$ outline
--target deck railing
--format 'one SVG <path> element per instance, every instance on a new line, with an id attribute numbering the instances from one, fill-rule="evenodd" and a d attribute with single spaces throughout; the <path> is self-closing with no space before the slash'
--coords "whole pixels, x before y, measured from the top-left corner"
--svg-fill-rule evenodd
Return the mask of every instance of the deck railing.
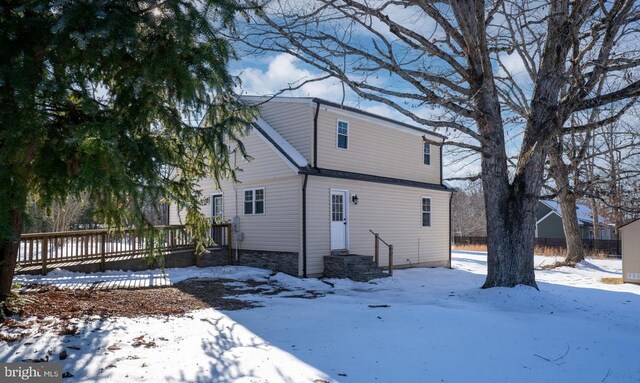
<path id="1" fill-rule="evenodd" d="M 380 247 L 379 243 L 381 242 L 388 247 L 388 271 L 390 276 L 394 275 L 393 274 L 393 257 L 394 249 L 393 245 L 388 243 L 381 238 L 380 238 L 379 234 L 369 230 L 373 234 L 375 238 L 374 247 L 374 261 L 377 266 L 379 266 L 379 247 Z"/>
<path id="2" fill-rule="evenodd" d="M 192 248 L 194 243 L 183 226 L 171 225 L 169 226 L 158 226 L 161 236 L 148 236 L 143 232 L 133 229 L 127 229 L 119 231 L 113 231 L 105 229 L 61 232 L 39 233 L 30 233 L 21 235 L 17 262 L 20 267 L 41 265 L 44 273 L 48 264 L 56 263 L 100 260 L 104 270 L 104 264 L 108 259 L 126 256 L 143 255 L 152 248 L 160 253 Z M 211 228 L 211 238 L 216 246 L 225 246 L 231 250 L 229 245 L 231 233 L 230 224 L 213 224 Z"/>

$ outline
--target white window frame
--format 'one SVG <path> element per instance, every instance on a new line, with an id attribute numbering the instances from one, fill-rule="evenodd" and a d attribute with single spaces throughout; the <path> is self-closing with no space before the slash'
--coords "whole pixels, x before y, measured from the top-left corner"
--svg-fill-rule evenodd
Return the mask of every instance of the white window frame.
<path id="1" fill-rule="evenodd" d="M 422 157 L 423 161 L 423 164 L 429 166 L 431 165 L 431 145 L 429 142 L 423 141 L 423 153 Z M 425 155 L 428 155 L 428 163 L 425 163 Z M 428 154 L 427 151 L 427 147 L 428 149 Z"/>
<path id="2" fill-rule="evenodd" d="M 224 221 L 224 197 L 223 192 L 214 192 L 210 194 L 211 216 L 212 220 L 216 215 L 215 214 L 215 210 L 214 197 L 218 196 L 222 197 L 222 206 L 221 217 Z"/>
<path id="3" fill-rule="evenodd" d="M 243 215 L 262 215 L 266 214 L 266 192 L 265 187 L 259 187 L 255 188 L 243 189 L 242 199 L 243 205 Z M 256 213 L 256 190 L 262 190 L 263 199 L 262 200 L 263 206 L 262 213 Z M 247 214 L 245 205 L 246 199 L 246 192 L 251 190 L 252 194 L 252 212 Z"/>
<path id="4" fill-rule="evenodd" d="M 420 202 L 420 219 L 421 227 L 425 228 L 426 227 L 432 227 L 433 223 L 433 221 L 432 217 L 433 211 L 432 198 L 430 197 L 422 196 Z M 425 212 L 429 214 L 429 220 L 428 225 L 424 225 L 424 216 Z M 427 211 L 424 210 L 424 199 L 429 200 L 429 210 Z"/>
<path id="5" fill-rule="evenodd" d="M 349 135 L 350 125 L 348 121 L 338 119 L 336 125 L 336 148 L 339 149 L 344 150 L 348 150 L 349 146 Z M 346 135 L 339 133 L 340 122 L 346 124 L 347 129 L 347 133 Z M 344 148 L 340 147 L 339 144 L 339 136 L 342 135 L 346 137 L 346 147 Z"/>

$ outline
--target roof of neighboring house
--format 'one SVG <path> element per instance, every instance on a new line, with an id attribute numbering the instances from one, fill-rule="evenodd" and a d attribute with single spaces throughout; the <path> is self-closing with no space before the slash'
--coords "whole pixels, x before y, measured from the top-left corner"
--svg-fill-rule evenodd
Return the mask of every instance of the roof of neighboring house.
<path id="1" fill-rule="evenodd" d="M 262 99 L 270 101 L 283 102 L 301 102 L 316 103 L 343 110 L 369 117 L 389 123 L 421 133 L 425 133 L 445 140 L 447 137 L 441 134 L 410 124 L 398 121 L 391 118 L 382 116 L 353 107 L 343 105 L 330 101 L 313 97 L 285 97 L 279 96 L 271 98 L 267 96 L 254 96 L 244 95 L 240 98 L 247 98 Z"/>
<path id="2" fill-rule="evenodd" d="M 586 204 L 576 204 L 577 210 L 577 217 L 580 225 L 588 224 L 593 226 L 594 220 L 592 211 Z M 562 218 L 561 210 L 558 202 L 554 200 L 541 200 L 539 201 L 548 207 L 555 213 Z M 601 216 L 599 216 L 598 221 L 601 225 L 611 225 Z"/>

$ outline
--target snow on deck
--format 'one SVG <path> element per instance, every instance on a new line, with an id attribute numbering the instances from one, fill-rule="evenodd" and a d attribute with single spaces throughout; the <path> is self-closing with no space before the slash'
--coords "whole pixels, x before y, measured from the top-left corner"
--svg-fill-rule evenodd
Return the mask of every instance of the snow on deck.
<path id="1" fill-rule="evenodd" d="M 621 277 L 621 260 L 589 260 L 574 268 L 536 271 L 540 291 L 528 287 L 480 289 L 486 270 L 485 254 L 454 252 L 453 269 L 418 269 L 398 270 L 394 277 L 366 283 L 330 279 L 334 287 L 315 279 L 304 280 L 281 274 L 273 276 L 262 270 L 240 267 L 167 269 L 168 279 L 173 282 L 195 276 L 218 276 L 237 280 L 268 279 L 294 290 L 317 290 L 327 295 L 316 299 L 285 298 L 283 294 L 273 296 L 257 295 L 247 298 L 260 301 L 261 308 L 222 312 L 207 308 L 182 317 L 97 320 L 80 321 L 81 332 L 76 336 L 60 336 L 50 332 L 30 336 L 20 341 L 0 345 L 0 362 L 13 362 L 25 357 L 42 357 L 51 349 L 54 355 L 65 346 L 78 346 L 79 350 L 67 348 L 70 357 L 60 363 L 75 376 L 64 381 L 109 382 L 139 381 L 160 382 L 478 382 L 640 382 L 640 366 L 637 355 L 640 344 L 640 285 L 603 285 L 602 277 Z M 133 347 L 133 340 L 141 335 L 156 342 L 156 347 Z M 536 257 L 536 265 L 553 262 L 549 257 Z M 62 278 L 81 279 L 82 275 L 58 275 Z M 102 279 L 105 273 L 95 273 L 85 277 Z M 131 278 L 142 278 L 141 273 L 130 273 Z M 48 275 L 49 282 L 55 282 L 55 275 Z"/>

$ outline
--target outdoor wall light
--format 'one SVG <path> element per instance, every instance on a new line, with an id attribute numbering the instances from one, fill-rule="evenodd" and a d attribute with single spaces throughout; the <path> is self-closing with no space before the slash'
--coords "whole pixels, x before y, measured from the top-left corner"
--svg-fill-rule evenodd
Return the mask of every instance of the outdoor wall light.
<path id="1" fill-rule="evenodd" d="M 354 205 L 357 205 L 359 200 L 358 196 L 357 195 L 353 195 L 352 197 L 352 201 Z"/>

